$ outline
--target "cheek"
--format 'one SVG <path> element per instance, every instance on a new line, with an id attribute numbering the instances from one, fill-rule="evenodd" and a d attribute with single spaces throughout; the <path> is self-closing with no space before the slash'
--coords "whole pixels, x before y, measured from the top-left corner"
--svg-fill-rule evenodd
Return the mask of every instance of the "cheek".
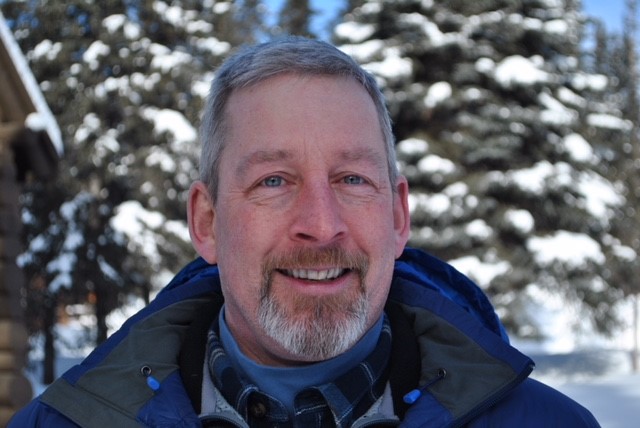
<path id="1" fill-rule="evenodd" d="M 378 217 L 376 222 L 372 221 L 367 228 L 363 228 L 360 235 L 361 239 L 361 245 L 369 255 L 370 259 L 368 287 L 370 287 L 369 293 L 372 297 L 381 301 L 385 301 L 392 278 L 395 265 L 395 237 L 393 225 L 393 221 L 385 217 Z"/>
<path id="2" fill-rule="evenodd" d="M 259 238 L 254 226 L 255 222 L 252 215 L 240 209 L 234 207 L 230 204 L 228 209 L 220 211 L 215 223 L 215 229 L 216 241 L 219 251 L 234 253 L 236 256 L 244 251 L 244 247 L 248 247 L 252 241 Z"/>
<path id="3" fill-rule="evenodd" d="M 275 214 L 269 210 L 250 204 L 229 204 L 227 209 L 220 215 L 217 224 L 219 233 L 227 235 L 227 239 L 232 240 L 233 244 L 238 245 L 238 241 L 247 240 L 249 241 L 262 239 L 266 236 L 276 227 L 277 221 L 283 217 L 282 213 Z"/>
<path id="4" fill-rule="evenodd" d="M 352 219 L 350 227 L 353 233 L 357 233 L 361 240 L 367 241 L 370 246 L 384 253 L 394 250 L 394 223 L 392 215 L 383 215 L 389 211 L 388 205 L 379 205 L 360 214 Z"/>
<path id="5" fill-rule="evenodd" d="M 225 298 L 225 303 L 229 308 L 229 312 L 251 314 L 256 312 L 260 294 L 261 276 L 259 270 L 259 265 L 254 269 L 250 269 L 257 265 L 248 261 L 244 255 L 235 257 L 233 251 L 228 254 L 229 259 L 222 261 L 219 267 L 222 292 Z"/>
<path id="6" fill-rule="evenodd" d="M 231 292 L 236 293 L 238 288 L 244 288 L 258 289 L 261 276 L 261 269 L 265 248 L 265 242 L 269 228 L 257 225 L 254 216 L 248 215 L 242 210 L 236 209 L 233 216 L 228 214 L 234 210 L 228 210 L 217 219 L 216 226 L 216 249 L 218 256 L 218 262 L 221 275 L 221 280 L 227 283 L 229 287 L 235 287 Z"/>
<path id="7" fill-rule="evenodd" d="M 366 284 L 371 308 L 370 316 L 372 317 L 372 321 L 377 319 L 380 314 L 383 310 L 386 302 L 391 285 L 394 265 L 393 260 L 389 263 L 386 259 L 377 264 L 376 268 L 370 266 L 370 274 Z"/>

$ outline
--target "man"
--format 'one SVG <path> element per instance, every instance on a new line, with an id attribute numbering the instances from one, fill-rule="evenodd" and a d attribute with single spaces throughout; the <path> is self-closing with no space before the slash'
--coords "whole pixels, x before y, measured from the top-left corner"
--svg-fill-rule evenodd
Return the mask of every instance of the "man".
<path id="1" fill-rule="evenodd" d="M 12 426 L 103 426 L 354 427 L 379 426 L 434 427 L 465 426 L 599 426 L 590 412 L 556 391 L 528 378 L 534 363 L 511 346 L 489 302 L 476 285 L 447 265 L 421 252 L 405 248 L 410 230 L 407 181 L 397 172 L 389 117 L 374 79 L 347 56 L 326 43 L 288 37 L 244 50 L 227 61 L 216 75 L 203 117 L 201 179 L 192 185 L 188 205 L 189 231 L 200 258 L 188 266 L 146 307 L 78 366 L 71 369 L 14 419 Z"/>

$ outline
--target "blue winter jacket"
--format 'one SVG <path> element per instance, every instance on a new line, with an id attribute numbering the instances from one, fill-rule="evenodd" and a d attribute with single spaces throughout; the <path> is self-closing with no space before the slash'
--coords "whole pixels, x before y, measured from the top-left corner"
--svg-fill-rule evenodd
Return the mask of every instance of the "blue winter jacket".
<path id="1" fill-rule="evenodd" d="M 394 425 L 405 427 L 599 427 L 589 411 L 559 392 L 528 377 L 534 365 L 531 360 L 509 345 L 507 336 L 485 294 L 471 281 L 449 265 L 421 251 L 408 249 L 397 262 L 388 303 L 404 320 L 402 346 L 415 342 L 417 374 L 411 375 L 417 400 L 411 405 L 400 403 L 402 395 L 411 389 L 393 394 L 393 407 L 398 417 Z M 198 416 L 200 404 L 187 391 L 190 379 L 181 366 L 185 347 L 196 342 L 189 331 L 198 313 L 208 312 L 211 320 L 222 301 L 217 268 L 199 259 L 186 266 L 160 293 L 154 301 L 130 319 L 104 343 L 98 347 L 80 364 L 67 371 L 42 394 L 14 416 L 8 427 L 134 427 L 200 427 L 202 423 Z M 229 426 L 246 426 L 238 414 L 220 398 L 219 414 L 211 416 L 214 423 L 206 426 L 222 426 L 220 421 L 226 421 Z M 393 418 L 378 416 L 373 408 L 366 418 L 359 419 L 353 426 L 377 426 L 376 421 L 383 420 L 394 426 Z M 196 376 L 196 388 L 203 382 Z"/>

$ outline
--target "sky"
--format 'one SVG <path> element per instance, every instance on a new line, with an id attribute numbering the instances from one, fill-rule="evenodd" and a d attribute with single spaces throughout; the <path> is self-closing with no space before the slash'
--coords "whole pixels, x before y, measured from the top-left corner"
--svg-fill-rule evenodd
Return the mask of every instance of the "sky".
<path id="1" fill-rule="evenodd" d="M 620 29 L 622 25 L 624 8 L 624 0 L 583 0 L 583 7 L 586 13 L 591 16 L 598 17 L 604 22 L 609 30 Z"/>
<path id="2" fill-rule="evenodd" d="M 584 9 L 587 14 L 591 16 L 600 17 L 605 23 L 609 30 L 620 29 L 622 25 L 625 0 L 582 0 Z M 345 2 L 342 0 L 311 0 L 312 7 L 319 12 L 320 17 L 320 21 L 330 19 L 333 15 L 338 7 Z M 274 14 L 280 7 L 284 0 L 266 0 L 266 3 Z M 322 23 L 316 23 L 316 29 L 321 30 Z"/>

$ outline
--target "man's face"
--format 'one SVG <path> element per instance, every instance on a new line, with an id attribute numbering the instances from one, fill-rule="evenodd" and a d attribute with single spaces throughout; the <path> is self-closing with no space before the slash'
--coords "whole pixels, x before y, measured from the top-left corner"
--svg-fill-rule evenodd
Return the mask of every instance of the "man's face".
<path id="1" fill-rule="evenodd" d="M 213 206 L 212 237 L 215 250 L 208 259 L 218 263 L 225 300 L 226 321 L 244 353 L 261 364 L 282 365 L 327 359 L 347 350 L 374 324 L 381 314 L 388 294 L 395 260 L 401 253 L 408 238 L 407 184 L 403 177 L 393 184 L 389 182 L 385 148 L 374 104 L 365 90 L 356 81 L 345 78 L 285 75 L 233 92 L 226 111 L 229 126 L 228 139 L 220 162 L 218 196 Z"/>

